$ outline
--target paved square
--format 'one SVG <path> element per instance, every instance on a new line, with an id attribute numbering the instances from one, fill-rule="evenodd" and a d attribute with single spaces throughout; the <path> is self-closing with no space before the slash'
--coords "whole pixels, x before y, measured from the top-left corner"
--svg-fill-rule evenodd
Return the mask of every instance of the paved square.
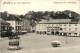
<path id="1" fill-rule="evenodd" d="M 7 50 L 8 46 L 9 39 L 5 38 L 0 39 L 1 45 L 0 43 L 1 49 L 1 53 L 54 53 L 52 52 L 57 53 L 80 53 L 80 37 L 68 37 L 62 36 L 48 35 L 41 35 L 33 33 L 27 33 L 29 34 L 20 35 L 20 44 L 21 50 Z M 51 46 L 51 42 L 55 40 L 57 40 L 61 41 L 61 46 L 59 47 L 53 47 Z M 66 42 L 67 40 L 67 44 Z"/>

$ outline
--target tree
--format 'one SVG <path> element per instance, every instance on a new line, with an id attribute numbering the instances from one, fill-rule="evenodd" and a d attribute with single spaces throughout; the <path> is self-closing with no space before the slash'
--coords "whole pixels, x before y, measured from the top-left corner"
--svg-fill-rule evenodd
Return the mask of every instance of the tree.
<path id="1" fill-rule="evenodd" d="M 20 15 L 19 18 L 24 19 L 24 15 Z"/>
<path id="2" fill-rule="evenodd" d="M 37 26 L 36 25 L 36 21 L 32 20 L 30 22 L 31 29 L 33 30 L 33 27 Z"/>

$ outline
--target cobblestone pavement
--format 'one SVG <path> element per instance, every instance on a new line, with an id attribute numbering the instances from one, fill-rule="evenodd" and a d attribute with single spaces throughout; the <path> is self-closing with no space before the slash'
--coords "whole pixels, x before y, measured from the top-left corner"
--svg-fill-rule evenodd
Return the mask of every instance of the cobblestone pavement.
<path id="1" fill-rule="evenodd" d="M 27 33 L 29 34 L 20 35 L 20 44 L 21 50 L 7 50 L 8 46 L 9 39 L 7 38 L 1 38 L 0 41 L 1 45 L 0 43 L 1 49 L 1 53 L 80 53 L 80 37 L 67 37 L 68 38 L 66 39 L 67 38 L 63 36 L 47 35 L 38 35 L 34 33 Z M 53 47 L 52 48 L 51 43 L 53 40 L 57 40 L 61 41 L 61 46 L 59 47 Z M 66 40 L 67 40 L 67 44 L 66 41 Z"/>

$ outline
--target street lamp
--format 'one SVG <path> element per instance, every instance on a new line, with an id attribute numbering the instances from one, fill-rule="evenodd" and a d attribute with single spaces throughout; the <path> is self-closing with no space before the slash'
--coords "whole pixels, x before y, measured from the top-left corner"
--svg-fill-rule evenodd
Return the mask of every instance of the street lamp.
<path id="1" fill-rule="evenodd" d="M 68 43 L 67 40 L 67 34 L 66 37 L 66 45 Z"/>
<path id="2" fill-rule="evenodd" d="M 67 36 L 69 35 L 69 31 L 67 29 L 66 31 L 66 45 L 68 42 L 68 37 Z M 69 25 L 65 25 L 68 26 L 70 25 L 68 24 L 70 23 L 66 23 Z M 69 27 L 65 27 L 67 28 Z"/>

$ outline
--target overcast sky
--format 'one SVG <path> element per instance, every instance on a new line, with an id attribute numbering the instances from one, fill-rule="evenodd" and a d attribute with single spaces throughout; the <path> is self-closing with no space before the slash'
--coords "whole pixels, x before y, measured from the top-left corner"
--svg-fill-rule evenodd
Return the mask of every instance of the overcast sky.
<path id="1" fill-rule="evenodd" d="M 80 0 L 3 0 L 1 1 L 1 12 L 7 11 L 8 13 L 12 13 L 12 14 L 24 14 L 27 13 L 28 11 L 64 11 L 64 10 L 71 10 L 71 11 L 74 11 L 80 14 L 80 10 L 79 11 L 80 7 L 79 7 L 79 2 L 80 2 Z M 9 4 L 4 2 L 11 2 L 16 4 Z M 25 2 L 25 4 L 22 4 L 23 2 Z M 18 3 L 18 2 L 20 2 Z M 5 4 L 4 3 L 5 3 Z M 20 3 L 20 4 L 19 4 Z"/>

